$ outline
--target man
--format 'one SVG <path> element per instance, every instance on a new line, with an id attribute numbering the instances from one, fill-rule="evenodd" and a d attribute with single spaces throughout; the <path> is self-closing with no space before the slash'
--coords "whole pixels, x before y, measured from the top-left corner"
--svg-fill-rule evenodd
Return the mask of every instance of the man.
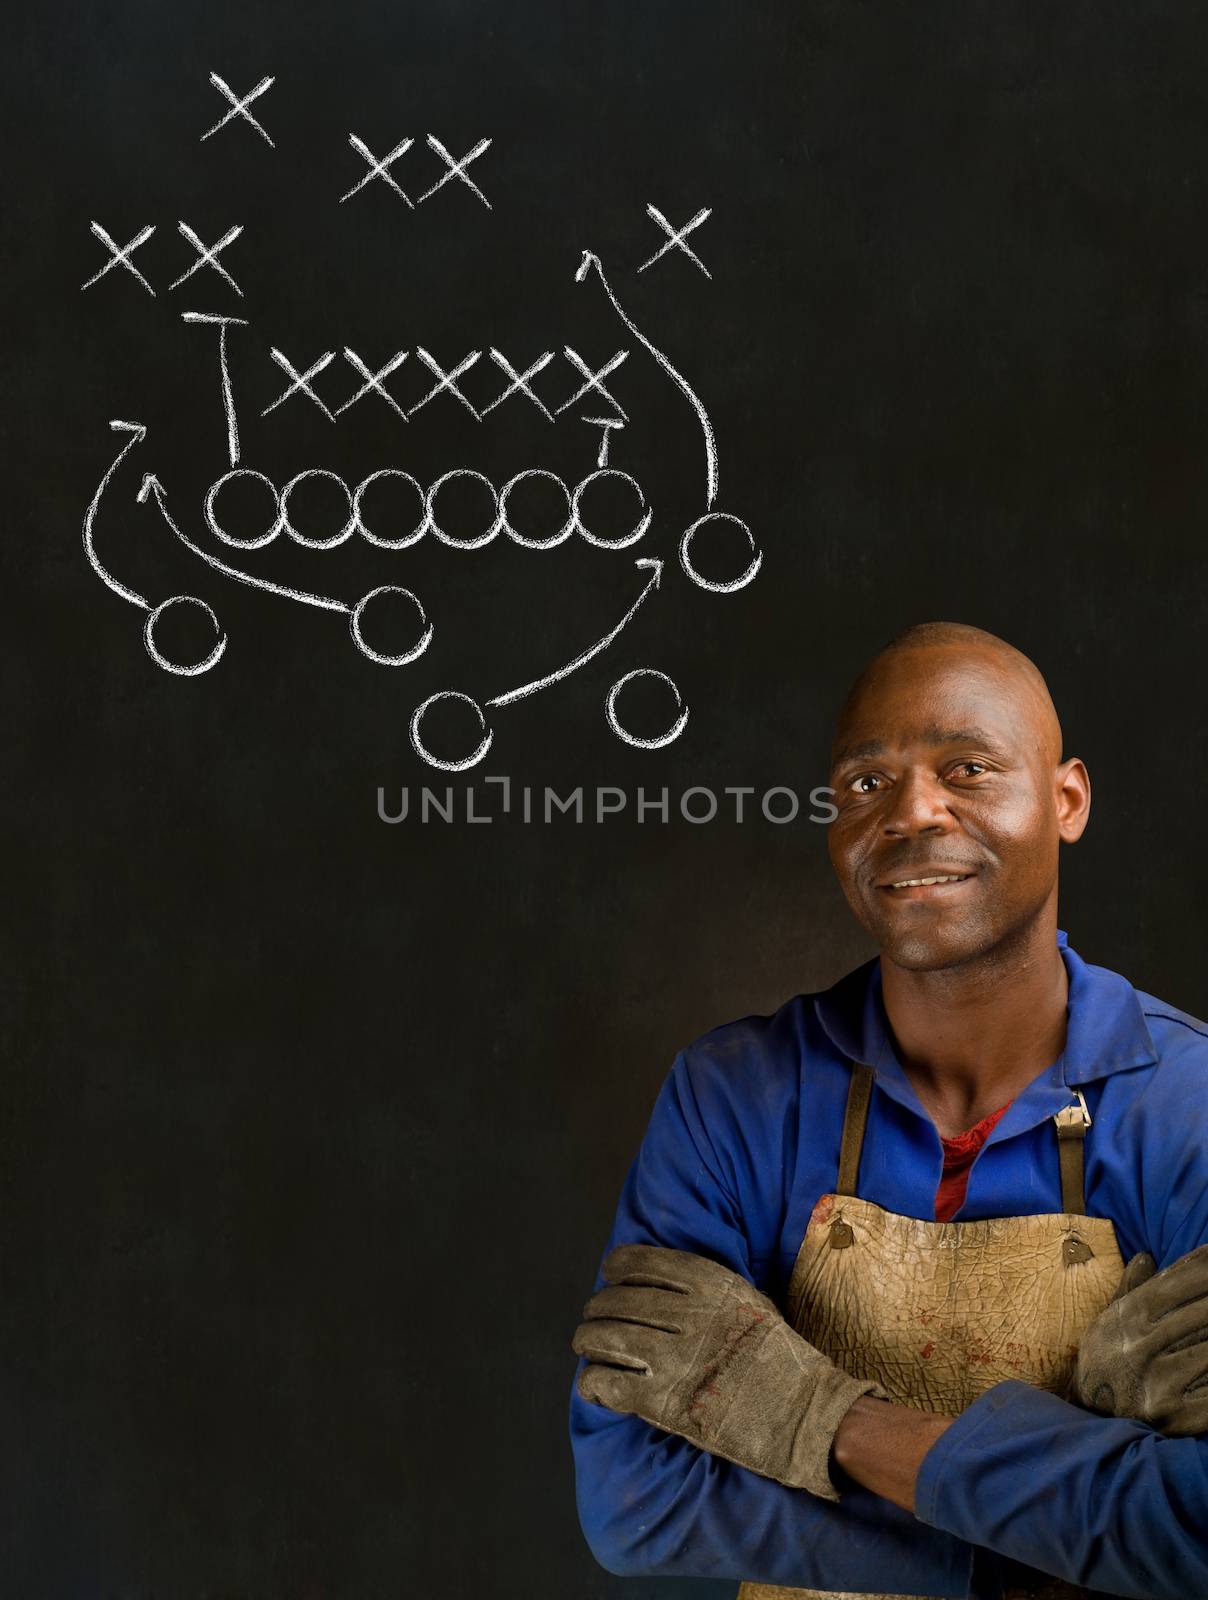
<path id="1" fill-rule="evenodd" d="M 1079 839 L 1089 815 L 1089 780 L 1081 760 L 1062 758 L 1061 730 L 1041 673 L 1005 641 L 966 625 L 934 623 L 907 630 L 866 667 L 842 708 L 833 745 L 831 859 L 852 909 L 882 954 L 828 990 L 713 1030 L 677 1056 L 625 1185 L 600 1276 L 573 1343 L 580 1357 L 570 1418 L 581 1523 L 596 1557 L 613 1572 L 744 1578 L 743 1600 L 807 1592 L 942 1596 L 1121 1594 L 1159 1600 L 1208 1595 L 1208 1242 L 1208 1028 L 1075 955 L 1057 926 L 1058 848 Z M 1121 862 L 1121 894 L 1142 861 Z"/>

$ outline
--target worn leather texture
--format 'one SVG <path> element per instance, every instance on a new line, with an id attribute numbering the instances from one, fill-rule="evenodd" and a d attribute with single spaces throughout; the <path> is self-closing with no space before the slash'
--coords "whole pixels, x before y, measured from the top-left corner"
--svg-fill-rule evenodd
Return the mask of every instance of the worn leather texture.
<path id="1" fill-rule="evenodd" d="M 875 1379 L 896 1403 L 955 1416 L 996 1383 L 1011 1377 L 1063 1395 L 1068 1391 L 1082 1333 L 1112 1300 L 1124 1268 L 1111 1221 L 1063 1213 L 944 1223 L 922 1221 L 886 1211 L 862 1199 L 828 1193 L 814 1208 L 789 1284 L 785 1317 L 799 1333 L 851 1375 Z M 747 1582 L 740 1587 L 738 1600 L 847 1600 L 842 1593 Z M 1038 1574 L 1011 1593 L 1023 1600 L 1077 1600 L 1087 1591 Z M 879 1594 L 864 1600 L 900 1600 Z"/>
<path id="2" fill-rule="evenodd" d="M 1075 1397 L 1088 1409 L 1141 1421 L 1170 1436 L 1198 1435 L 1208 1431 L 1208 1246 L 1201 1246 L 1157 1273 L 1154 1257 L 1145 1252 L 1131 1260 L 1118 1293 L 1104 1313 L 1089 1327 L 1080 1347 L 1075 1378 Z"/>
<path id="3" fill-rule="evenodd" d="M 832 1445 L 842 1419 L 862 1394 L 888 1398 L 873 1381 L 855 1378 L 809 1344 L 790 1326 L 774 1303 L 742 1277 L 708 1258 L 664 1247 L 632 1243 L 614 1247 L 601 1266 L 606 1285 L 590 1297 L 571 1346 L 588 1361 L 576 1380 L 583 1399 L 642 1417 L 656 1427 L 677 1434 L 711 1454 L 834 1502 L 840 1498 L 828 1472 Z"/>

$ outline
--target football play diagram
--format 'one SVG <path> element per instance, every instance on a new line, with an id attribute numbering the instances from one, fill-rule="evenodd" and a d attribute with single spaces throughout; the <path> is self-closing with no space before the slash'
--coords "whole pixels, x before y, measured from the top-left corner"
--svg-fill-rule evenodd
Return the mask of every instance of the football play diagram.
<path id="1" fill-rule="evenodd" d="M 345 617 L 353 647 L 376 666 L 401 670 L 440 647 L 440 617 L 431 618 L 420 594 L 400 583 L 382 582 L 353 599 L 281 583 L 240 566 L 235 552 L 259 550 L 282 538 L 311 551 L 330 551 L 356 538 L 384 552 L 401 552 L 427 540 L 470 553 L 502 537 L 530 551 L 546 552 L 577 539 L 604 551 L 636 548 L 648 536 L 657 515 L 636 478 L 615 464 L 615 440 L 629 419 L 608 384 L 632 355 L 651 360 L 692 413 L 699 431 L 704 468 L 699 514 L 677 532 L 678 568 L 689 582 L 713 594 L 733 593 L 754 581 L 763 557 L 746 522 L 719 507 L 719 461 L 713 426 L 697 391 L 626 313 L 597 254 L 583 249 L 573 267 L 575 282 L 606 299 L 628 342 L 597 366 L 568 344 L 515 362 L 493 345 L 450 362 L 420 345 L 396 351 L 381 364 L 344 345 L 303 356 L 269 344 L 267 359 L 285 384 L 259 415 L 288 420 L 299 406 L 318 412 L 334 427 L 354 426 L 358 407 L 387 407 L 400 426 L 430 405 L 457 406 L 479 426 L 505 420 L 515 406 L 533 407 L 551 424 L 568 417 L 593 429 L 594 465 L 574 484 L 539 464 L 523 468 L 498 485 L 472 466 L 456 467 L 425 484 L 401 466 L 384 465 L 353 484 L 325 467 L 305 468 L 279 484 L 244 460 L 238 403 L 230 367 L 230 343 L 254 338 L 253 316 L 183 310 L 180 321 L 211 336 L 227 442 L 226 469 L 209 485 L 199 512 L 205 535 L 188 532 L 158 476 L 146 470 L 137 482 L 137 501 L 210 573 L 280 600 Z M 654 555 L 636 555 L 636 598 L 614 626 L 575 655 L 530 682 L 476 695 L 459 688 L 441 689 L 408 708 L 409 736 L 414 752 L 431 767 L 455 773 L 478 765 L 493 744 L 494 713 L 559 683 L 614 644 L 640 608 L 654 604 L 666 563 Z M 122 440 L 83 516 L 83 546 L 91 568 L 114 595 L 143 612 L 143 640 L 150 660 L 167 674 L 198 678 L 223 660 L 229 642 L 214 604 L 197 594 L 174 594 L 156 601 L 118 579 L 98 554 L 96 538 L 101 509 L 123 468 L 149 435 L 146 423 L 114 419 L 109 424 Z M 654 666 L 626 670 L 606 692 L 604 711 L 609 728 L 625 744 L 650 750 L 672 743 L 687 725 L 689 711 L 675 682 Z M 398 174 L 416 142 L 407 137 L 380 159 L 355 133 L 348 142 L 370 169 L 334 201 L 341 206 L 371 183 L 388 187 L 412 211 L 451 183 L 468 188 L 489 211 L 493 202 L 465 169 L 484 155 L 493 141 L 483 138 L 459 158 L 432 134 L 425 147 L 444 167 L 414 200 Z M 655 678 L 670 689 L 676 711 L 668 728 L 651 738 L 623 726 L 616 705 L 625 684 L 642 677 Z M 156 231 L 147 223 L 123 245 L 95 219 L 89 226 L 109 257 L 80 287 L 91 291 L 104 281 L 155 295 L 156 288 L 131 257 Z M 245 234 L 237 223 L 207 246 L 194 228 L 180 220 L 177 231 L 197 257 L 167 287 L 174 292 L 205 270 L 243 300 L 235 263 L 218 259 Z M 478 723 L 478 743 L 460 755 L 436 754 L 425 741 L 424 720 L 433 707 L 448 700 L 469 706 Z M 302 485 L 322 480 L 346 510 L 340 525 L 323 534 L 302 531 L 291 518 L 291 501 Z M 194 608 L 212 632 L 212 646 L 195 660 L 174 659 L 160 637 L 162 618 L 177 608 Z M 712 275 L 684 239 L 712 214 L 706 207 L 677 229 L 656 206 L 645 211 L 664 233 L 664 243 L 637 271 L 686 255 L 707 279 Z M 210 76 L 230 108 L 201 138 L 243 125 L 277 147 L 248 107 L 273 85 L 267 77 L 242 99 L 215 73 Z M 553 533 L 528 531 L 515 505 L 518 490 L 539 483 L 562 507 L 563 523 Z M 705 576 L 694 557 L 694 544 L 706 528 L 737 550 L 738 575 L 723 582 Z M 233 484 L 264 499 L 266 513 L 256 532 L 235 534 L 223 521 L 224 498 Z M 623 530 L 593 528 L 586 500 L 599 484 L 632 503 L 631 524 Z M 383 605 L 408 608 L 414 630 L 405 648 L 385 647 L 374 615 Z M 466 530 L 441 505 L 453 484 L 483 501 L 476 527 Z M 498 392 L 486 403 L 472 403 L 461 382 L 475 368 L 497 374 Z M 373 516 L 369 502 L 387 491 L 402 493 L 413 507 L 401 521 Z M 554 403 L 553 379 L 561 378 L 562 395 Z"/>

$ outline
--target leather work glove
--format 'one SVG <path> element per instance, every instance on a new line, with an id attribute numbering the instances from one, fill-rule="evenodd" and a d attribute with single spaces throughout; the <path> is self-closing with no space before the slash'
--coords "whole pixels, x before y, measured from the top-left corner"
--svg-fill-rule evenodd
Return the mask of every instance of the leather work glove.
<path id="1" fill-rule="evenodd" d="M 1090 1410 L 1141 1421 L 1171 1436 L 1208 1433 L 1208 1245 L 1203 1245 L 1157 1273 L 1153 1256 L 1141 1253 L 1129 1262 L 1115 1297 L 1087 1329 L 1079 1349 L 1074 1381 L 1075 1399 Z"/>
<path id="2" fill-rule="evenodd" d="M 858 1397 L 889 1398 L 873 1381 L 853 1379 L 791 1329 L 771 1300 L 742 1278 L 710 1259 L 663 1247 L 629 1244 L 613 1248 L 602 1265 L 608 1285 L 589 1298 L 572 1342 L 574 1350 L 591 1363 L 582 1370 L 577 1385 L 580 1397 L 618 1411 L 632 1413 L 712 1454 L 833 1502 L 839 1499 L 827 1469 L 836 1428 Z"/>

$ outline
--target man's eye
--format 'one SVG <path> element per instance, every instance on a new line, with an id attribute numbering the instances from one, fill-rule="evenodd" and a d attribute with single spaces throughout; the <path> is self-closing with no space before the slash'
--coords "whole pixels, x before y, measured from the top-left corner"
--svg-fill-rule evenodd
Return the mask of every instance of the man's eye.
<path id="1" fill-rule="evenodd" d="M 849 785 L 849 789 L 855 792 L 867 794 L 877 792 L 882 785 L 882 781 L 877 774 L 870 773 L 858 775 Z"/>
<path id="2" fill-rule="evenodd" d="M 985 764 L 973 759 L 957 763 L 952 770 L 953 775 L 967 778 L 975 777 L 988 770 Z"/>

